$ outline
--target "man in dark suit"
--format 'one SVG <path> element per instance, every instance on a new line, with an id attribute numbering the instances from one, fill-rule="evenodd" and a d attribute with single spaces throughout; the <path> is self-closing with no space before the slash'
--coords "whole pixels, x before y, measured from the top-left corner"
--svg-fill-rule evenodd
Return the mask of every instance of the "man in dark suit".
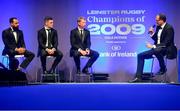
<path id="1" fill-rule="evenodd" d="M 144 61 L 145 59 L 149 59 L 153 58 L 153 55 L 155 55 L 159 61 L 160 69 L 156 74 L 157 75 L 163 75 L 167 70 L 164 60 L 164 56 L 168 54 L 166 53 L 169 51 L 177 51 L 175 50 L 174 49 L 174 30 L 172 26 L 170 24 L 166 23 L 166 16 L 163 14 L 158 14 L 156 17 L 156 25 L 157 23 L 156 32 L 152 26 L 149 30 L 149 33 L 151 37 L 154 41 L 154 45 L 147 43 L 146 46 L 148 48 L 150 48 L 150 50 L 143 52 L 139 54 L 138 53 L 137 64 L 137 69 L 135 78 L 131 81 L 129 82 L 137 82 L 141 81 L 142 77 L 141 76 L 143 72 L 144 65 Z"/>
<path id="2" fill-rule="evenodd" d="M 2 37 L 5 47 L 3 51 L 2 55 L 6 55 L 6 53 L 9 57 L 9 60 L 14 59 L 15 55 L 23 55 L 27 58 L 21 63 L 20 68 L 18 68 L 19 70 L 26 69 L 26 68 L 33 59 L 35 55 L 31 52 L 27 50 L 25 45 L 23 33 L 20 29 L 19 31 L 19 23 L 17 18 L 16 17 L 12 17 L 12 19 L 11 17 L 9 21 L 10 23 L 10 28 L 7 29 L 2 32 Z"/>
<path id="3" fill-rule="evenodd" d="M 79 74 L 81 73 L 80 64 L 80 56 L 85 56 L 90 57 L 90 58 L 85 66 L 82 71 L 82 72 L 87 74 L 89 73 L 88 68 L 92 66 L 95 61 L 96 61 L 99 56 L 99 53 L 95 51 L 90 49 L 91 43 L 90 36 L 90 32 L 86 29 L 84 28 L 86 24 L 86 21 L 84 17 L 79 17 L 77 21 L 78 27 L 72 30 L 71 29 L 70 37 L 71 47 L 70 51 L 70 55 L 71 57 L 73 56 L 76 66 L 77 70 L 78 75 Z"/>
<path id="4" fill-rule="evenodd" d="M 53 18 L 51 17 L 45 17 L 44 20 L 44 27 L 38 31 L 38 41 L 39 45 L 38 52 L 38 57 L 39 55 L 41 60 L 43 72 L 44 74 L 51 73 L 55 73 L 55 69 L 58 64 L 61 60 L 63 56 L 62 52 L 58 50 L 58 35 L 56 30 L 54 29 L 53 28 Z M 57 58 L 55 59 L 53 64 L 52 65 L 52 66 L 48 72 L 46 69 L 46 57 L 49 56 L 53 56 Z"/>

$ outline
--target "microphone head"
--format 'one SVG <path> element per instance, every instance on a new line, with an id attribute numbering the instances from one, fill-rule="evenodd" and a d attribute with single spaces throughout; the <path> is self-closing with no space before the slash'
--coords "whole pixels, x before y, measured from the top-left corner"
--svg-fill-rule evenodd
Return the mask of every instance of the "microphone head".
<path id="1" fill-rule="evenodd" d="M 157 26 L 155 24 L 152 26 L 150 27 L 154 28 Z M 150 34 L 150 31 L 147 33 Z"/>

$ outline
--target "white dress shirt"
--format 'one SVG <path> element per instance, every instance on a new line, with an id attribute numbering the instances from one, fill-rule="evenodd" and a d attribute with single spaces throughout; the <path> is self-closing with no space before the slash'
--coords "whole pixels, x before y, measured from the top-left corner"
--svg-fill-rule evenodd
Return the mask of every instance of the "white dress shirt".
<path id="1" fill-rule="evenodd" d="M 13 33 L 16 43 L 18 42 L 17 39 L 17 32 L 14 31 L 12 27 L 11 28 L 11 29 Z"/>
<path id="2" fill-rule="evenodd" d="M 166 24 L 166 21 L 161 27 L 160 25 L 161 29 L 158 30 L 157 37 L 157 44 L 160 44 L 160 40 L 162 32 Z M 156 45 L 153 45 L 153 48 L 156 48 Z M 154 33 L 150 36 L 153 37 Z"/>
<path id="3" fill-rule="evenodd" d="M 81 29 L 82 31 L 82 36 L 84 32 L 84 29 L 82 29 L 78 27 L 78 30 L 81 35 Z"/>
<path id="4" fill-rule="evenodd" d="M 48 47 L 48 40 L 49 42 L 48 37 L 48 32 L 49 28 L 45 27 L 46 35 L 47 35 L 46 42 L 46 47 Z M 52 44 L 51 45 L 52 47 Z"/>
<path id="5" fill-rule="evenodd" d="M 84 32 L 84 29 L 82 29 L 79 27 L 78 26 L 78 30 L 81 35 L 81 29 L 82 31 L 82 36 Z M 78 51 L 81 51 L 83 49 L 79 48 Z"/>
<path id="6" fill-rule="evenodd" d="M 160 39 L 163 29 L 166 24 L 165 22 L 161 27 L 161 29 L 159 29 L 157 36 L 158 37 L 157 44 L 160 44 Z"/>

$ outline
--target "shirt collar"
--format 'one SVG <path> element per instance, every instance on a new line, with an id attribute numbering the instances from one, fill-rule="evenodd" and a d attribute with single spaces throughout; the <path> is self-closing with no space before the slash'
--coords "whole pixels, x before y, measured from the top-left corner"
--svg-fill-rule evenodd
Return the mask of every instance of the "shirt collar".
<path id="1" fill-rule="evenodd" d="M 12 31 L 13 33 L 14 31 L 15 30 L 11 27 L 10 27 Z"/>
<path id="2" fill-rule="evenodd" d="M 45 26 L 44 25 L 45 30 L 49 29 L 51 28 L 49 28 Z"/>
<path id="3" fill-rule="evenodd" d="M 85 29 L 81 29 L 78 25 L 78 30 L 81 31 L 79 30 L 83 30 Z"/>
<path id="4" fill-rule="evenodd" d="M 165 26 L 166 24 L 166 22 L 161 26 L 162 30 Z"/>

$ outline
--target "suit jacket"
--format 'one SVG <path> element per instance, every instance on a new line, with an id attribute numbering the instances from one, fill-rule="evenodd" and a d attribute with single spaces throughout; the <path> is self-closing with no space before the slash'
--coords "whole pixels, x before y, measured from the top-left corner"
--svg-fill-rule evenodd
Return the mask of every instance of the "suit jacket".
<path id="1" fill-rule="evenodd" d="M 90 32 L 86 29 L 84 29 L 83 34 L 83 40 L 81 39 L 80 34 L 78 28 L 76 28 L 72 30 L 71 29 L 70 38 L 71 47 L 70 52 L 70 56 L 73 56 L 74 53 L 78 51 L 79 48 L 84 49 L 82 50 L 89 49 L 90 49 L 91 43 L 90 36 Z"/>
<path id="2" fill-rule="evenodd" d="M 172 26 L 169 24 L 167 22 L 163 29 L 161 35 L 160 40 L 160 44 L 157 44 L 158 36 L 157 37 L 158 33 L 160 27 L 159 26 L 156 28 L 156 32 L 155 33 L 152 37 L 153 41 L 154 39 L 154 44 L 155 44 L 157 48 L 166 48 L 167 50 L 167 54 L 166 52 L 167 58 L 175 58 L 177 55 L 177 49 L 174 44 L 174 30 Z"/>
<path id="3" fill-rule="evenodd" d="M 45 50 L 47 48 L 46 45 L 47 37 L 46 33 L 45 28 L 43 28 L 39 30 L 38 33 L 38 45 L 39 43 L 38 50 L 38 56 L 42 55 L 41 54 L 41 50 Z M 57 49 L 58 43 L 58 38 L 57 31 L 56 30 L 52 28 L 51 31 L 51 36 L 49 41 L 51 42 L 52 48 L 53 48 Z"/>
<path id="4" fill-rule="evenodd" d="M 2 54 L 5 55 L 6 55 L 8 50 L 13 50 L 14 52 L 15 48 L 17 48 L 24 47 L 25 49 L 25 45 L 23 33 L 21 30 L 16 31 L 17 35 L 17 42 L 16 44 L 15 38 L 13 32 L 11 28 L 9 28 L 7 29 L 2 32 L 2 39 L 4 43 L 5 46 Z"/>

